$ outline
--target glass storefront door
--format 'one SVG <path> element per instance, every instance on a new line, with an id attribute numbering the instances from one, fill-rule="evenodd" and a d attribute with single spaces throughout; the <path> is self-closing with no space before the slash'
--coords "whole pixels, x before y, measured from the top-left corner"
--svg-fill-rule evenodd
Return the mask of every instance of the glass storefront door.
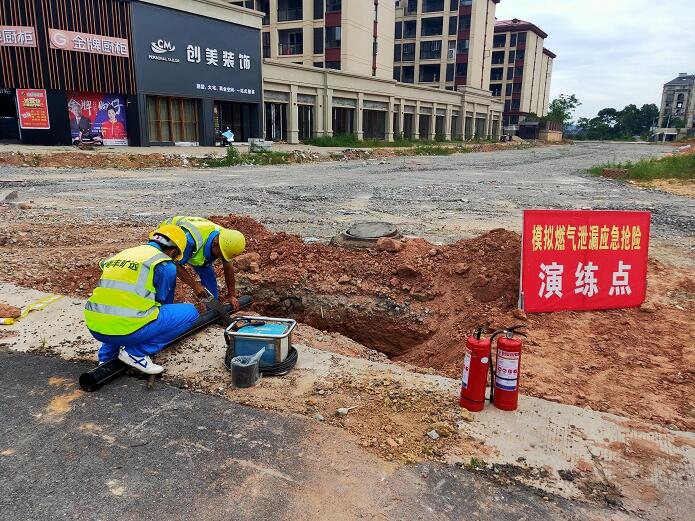
<path id="1" fill-rule="evenodd" d="M 194 99 L 147 96 L 147 110 L 149 141 L 154 144 L 199 144 L 199 113 L 198 102 Z"/>

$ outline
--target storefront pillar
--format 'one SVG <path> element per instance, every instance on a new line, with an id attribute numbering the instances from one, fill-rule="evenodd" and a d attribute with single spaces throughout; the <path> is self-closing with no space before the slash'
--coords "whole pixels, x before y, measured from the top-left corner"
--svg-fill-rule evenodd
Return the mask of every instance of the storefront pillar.
<path id="1" fill-rule="evenodd" d="M 200 138 L 199 142 L 200 146 L 215 146 L 214 110 L 214 100 L 209 98 L 204 98 L 199 102 L 200 132 Z"/>

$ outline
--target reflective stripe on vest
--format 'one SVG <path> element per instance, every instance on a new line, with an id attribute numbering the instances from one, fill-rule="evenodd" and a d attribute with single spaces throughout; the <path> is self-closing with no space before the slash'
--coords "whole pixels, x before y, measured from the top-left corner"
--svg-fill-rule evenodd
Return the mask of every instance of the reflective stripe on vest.
<path id="1" fill-rule="evenodd" d="M 88 301 L 85 305 L 85 309 L 92 312 L 121 317 L 134 318 L 144 318 L 157 311 L 157 305 L 145 311 L 139 311 L 134 309 L 116 306 L 98 304 Z"/>
<path id="2" fill-rule="evenodd" d="M 153 246 L 145 245 L 126 250 L 99 264 L 104 271 L 92 295 L 85 306 L 85 317 L 88 327 L 92 330 L 103 334 L 120 336 L 130 334 L 157 318 L 159 311 L 159 303 L 155 300 L 156 290 L 153 284 L 154 267 L 162 262 L 172 259 Z M 136 277 L 129 270 L 138 269 Z"/>

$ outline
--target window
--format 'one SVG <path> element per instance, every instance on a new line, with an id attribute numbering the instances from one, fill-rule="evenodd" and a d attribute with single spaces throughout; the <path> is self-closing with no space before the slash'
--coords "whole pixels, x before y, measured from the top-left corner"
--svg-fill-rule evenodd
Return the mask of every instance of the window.
<path id="1" fill-rule="evenodd" d="M 324 67 L 324 63 L 322 62 L 315 62 L 314 61 L 313 66 L 318 68 L 322 68 Z"/>
<path id="2" fill-rule="evenodd" d="M 461 39 L 463 40 L 458 40 L 457 47 L 458 53 L 467 53 L 469 49 L 469 40 L 467 39 Z"/>
<path id="3" fill-rule="evenodd" d="M 518 32 L 517 45 L 524 45 L 526 42 L 526 32 L 520 32 L 519 34 Z"/>
<path id="4" fill-rule="evenodd" d="M 459 18 L 455 16 L 451 16 L 449 19 L 448 33 L 449 35 L 453 35 L 457 33 L 457 18 Z"/>
<path id="5" fill-rule="evenodd" d="M 463 7 L 471 6 L 473 2 L 473 0 L 460 0 L 460 6 Z"/>
<path id="6" fill-rule="evenodd" d="M 513 99 L 511 103 L 511 109 L 514 110 L 519 110 L 520 108 L 520 100 L 518 99 Z"/>
<path id="7" fill-rule="evenodd" d="M 434 18 L 426 18 L 421 20 L 421 36 L 437 36 L 442 35 L 443 31 L 443 17 L 436 17 Z"/>
<path id="8" fill-rule="evenodd" d="M 401 75 L 401 71 L 400 67 L 394 67 L 393 72 L 393 79 L 396 81 L 401 81 L 400 79 Z"/>
<path id="9" fill-rule="evenodd" d="M 501 96 L 502 90 L 502 85 L 500 84 L 491 84 L 490 87 L 490 91 L 491 89 L 492 96 L 499 97 Z"/>
<path id="10" fill-rule="evenodd" d="M 314 40 L 313 43 L 314 49 L 314 54 L 323 54 L 324 50 L 324 42 L 323 38 L 324 36 L 323 32 L 323 28 L 314 28 L 313 33 Z"/>
<path id="11" fill-rule="evenodd" d="M 496 48 L 501 48 L 505 47 L 506 43 L 506 34 L 498 34 L 500 35 L 495 35 L 493 41 L 493 47 Z"/>
<path id="12" fill-rule="evenodd" d="M 314 0 L 314 11 L 313 16 L 315 20 L 319 20 L 324 18 L 324 0 Z"/>
<path id="13" fill-rule="evenodd" d="M 302 0 L 278 0 L 278 21 L 281 22 L 285 21 L 302 20 L 303 18 Z"/>
<path id="14" fill-rule="evenodd" d="M 401 81 L 405 83 L 414 83 L 414 67 L 412 66 L 404 66 L 406 67 L 402 67 L 401 77 Z"/>
<path id="15" fill-rule="evenodd" d="M 422 41 L 420 44 L 420 59 L 441 59 L 441 41 L 436 41 Z"/>
<path id="16" fill-rule="evenodd" d="M 262 20 L 263 25 L 270 25 L 270 11 L 269 0 L 261 0 L 257 2 L 258 4 L 257 9 L 265 14 Z"/>
<path id="17" fill-rule="evenodd" d="M 459 19 L 459 31 L 465 30 L 469 30 L 471 26 L 471 16 L 469 15 L 463 15 L 458 17 Z"/>
<path id="18" fill-rule="evenodd" d="M 456 66 L 456 76 L 463 76 L 463 77 L 467 76 L 467 63 L 457 63 Z"/>
<path id="19" fill-rule="evenodd" d="M 514 71 L 514 76 L 515 78 L 519 78 L 523 76 L 523 67 L 516 67 Z"/>
<path id="20" fill-rule="evenodd" d="M 401 21 L 395 23 L 395 38 L 400 40 L 403 36 L 403 22 L 399 22 Z"/>
<path id="21" fill-rule="evenodd" d="M 341 65 L 340 61 L 326 61 L 325 64 L 325 68 L 328 69 L 339 70 L 341 69 Z"/>
<path id="22" fill-rule="evenodd" d="M 403 21 L 403 38 L 416 38 L 417 30 L 417 20 L 413 20 L 409 21 Z"/>
<path id="23" fill-rule="evenodd" d="M 407 0 L 406 14 L 412 14 L 417 12 L 417 7 L 418 3 L 417 0 Z"/>
<path id="24" fill-rule="evenodd" d="M 525 52 L 524 50 L 520 50 L 516 52 L 516 60 L 524 60 L 525 56 Z"/>
<path id="25" fill-rule="evenodd" d="M 508 58 L 508 62 L 509 64 L 513 64 L 514 63 L 516 59 L 516 55 L 515 51 L 510 51 L 509 54 Z"/>
<path id="26" fill-rule="evenodd" d="M 291 29 L 287 30 L 278 30 L 279 46 L 279 55 L 282 56 L 303 54 L 303 34 L 301 29 Z"/>
<path id="27" fill-rule="evenodd" d="M 396 62 L 400 62 L 401 60 L 401 44 L 395 44 L 394 47 L 394 61 Z"/>
<path id="28" fill-rule="evenodd" d="M 522 88 L 522 84 L 520 83 L 513 83 L 512 85 L 513 87 L 512 92 L 515 93 L 521 93 Z"/>
<path id="29" fill-rule="evenodd" d="M 262 35 L 262 46 L 263 58 L 270 58 L 270 33 L 268 32 L 263 32 Z"/>
<path id="30" fill-rule="evenodd" d="M 407 43 L 402 45 L 402 61 L 415 61 L 415 43 Z"/>
<path id="31" fill-rule="evenodd" d="M 149 140 L 153 142 L 166 143 L 179 142 L 198 143 L 198 106 L 195 100 L 190 99 L 159 97 L 147 97 L 147 112 Z"/>
<path id="32" fill-rule="evenodd" d="M 510 47 L 516 47 L 517 43 L 518 33 L 512 33 L 510 36 Z"/>
<path id="33" fill-rule="evenodd" d="M 337 12 L 341 11 L 342 6 L 341 5 L 341 0 L 326 0 L 326 12 L 328 13 L 333 12 Z"/>
<path id="34" fill-rule="evenodd" d="M 450 82 L 454 80 L 455 66 L 453 63 L 451 64 L 447 64 L 446 69 L 446 82 Z"/>
<path id="35" fill-rule="evenodd" d="M 451 0 L 450 3 L 450 10 L 453 11 L 458 11 L 459 5 L 459 0 Z"/>
<path id="36" fill-rule="evenodd" d="M 491 69 L 491 78 L 490 76 L 491 81 L 502 81 L 503 77 L 503 68 L 495 68 Z"/>
<path id="37" fill-rule="evenodd" d="M 507 83 L 505 89 L 505 96 L 510 97 L 512 94 L 512 90 L 513 84 L 511 83 Z"/>
<path id="38" fill-rule="evenodd" d="M 504 63 L 505 52 L 503 51 L 496 51 L 492 53 L 492 64 L 495 65 L 500 65 Z"/>
<path id="39" fill-rule="evenodd" d="M 444 11 L 444 0 L 423 0 L 422 9 L 423 13 L 435 12 Z"/>
<path id="40" fill-rule="evenodd" d="M 326 37 L 326 48 L 341 48 L 341 27 L 329 27 L 325 29 Z"/>
<path id="41" fill-rule="evenodd" d="M 435 82 L 439 82 L 440 74 L 440 64 L 429 64 L 427 65 L 421 65 L 420 68 L 419 81 L 425 83 Z"/>

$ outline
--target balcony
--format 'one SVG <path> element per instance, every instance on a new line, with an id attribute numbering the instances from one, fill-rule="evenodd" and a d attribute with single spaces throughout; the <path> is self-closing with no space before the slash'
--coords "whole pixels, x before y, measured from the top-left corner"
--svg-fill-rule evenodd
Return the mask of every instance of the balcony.
<path id="1" fill-rule="evenodd" d="M 284 43 L 279 43 L 279 55 L 283 56 L 294 55 L 303 55 L 303 43 L 296 44 Z"/>
<path id="2" fill-rule="evenodd" d="M 302 20 L 303 16 L 302 0 L 279 0 L 277 9 L 278 18 L 278 22 Z"/>

